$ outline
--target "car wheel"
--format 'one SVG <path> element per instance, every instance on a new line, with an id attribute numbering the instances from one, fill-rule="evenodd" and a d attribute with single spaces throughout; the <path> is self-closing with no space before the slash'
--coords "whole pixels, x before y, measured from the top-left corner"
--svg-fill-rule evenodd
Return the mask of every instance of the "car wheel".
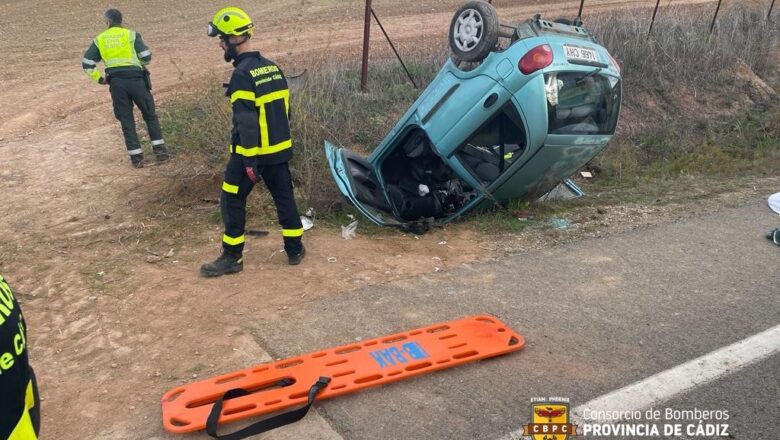
<path id="1" fill-rule="evenodd" d="M 456 11 L 451 22 L 449 34 L 449 41 L 450 47 L 456 59 L 469 62 L 478 62 L 482 60 L 496 47 L 499 36 L 499 25 L 498 18 L 495 8 L 487 2 L 479 0 L 473 0 L 465 3 Z"/>

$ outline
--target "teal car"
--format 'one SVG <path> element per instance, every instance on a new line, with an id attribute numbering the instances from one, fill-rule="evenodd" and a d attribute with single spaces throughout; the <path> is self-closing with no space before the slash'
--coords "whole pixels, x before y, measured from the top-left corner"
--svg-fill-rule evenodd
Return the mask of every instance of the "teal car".
<path id="1" fill-rule="evenodd" d="M 361 213 L 377 224 L 418 231 L 449 222 L 469 212 L 516 199 L 534 200 L 547 193 L 602 151 L 615 133 L 621 102 L 621 76 L 619 64 L 576 19 L 572 25 L 567 20 L 547 21 L 538 16 L 516 25 L 499 24 L 494 8 L 487 1 L 468 1 L 455 12 L 449 32 L 450 47 L 453 54 L 430 84 L 367 158 L 326 142 L 325 151 L 334 178 L 341 193 L 352 202 Z"/>

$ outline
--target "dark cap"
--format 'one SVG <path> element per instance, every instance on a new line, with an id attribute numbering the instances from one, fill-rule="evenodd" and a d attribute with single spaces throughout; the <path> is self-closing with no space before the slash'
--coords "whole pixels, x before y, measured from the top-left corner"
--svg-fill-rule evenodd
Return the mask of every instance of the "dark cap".
<path id="1" fill-rule="evenodd" d="M 122 24 L 122 13 L 117 9 L 109 9 L 105 12 L 104 17 L 113 25 L 117 25 Z"/>

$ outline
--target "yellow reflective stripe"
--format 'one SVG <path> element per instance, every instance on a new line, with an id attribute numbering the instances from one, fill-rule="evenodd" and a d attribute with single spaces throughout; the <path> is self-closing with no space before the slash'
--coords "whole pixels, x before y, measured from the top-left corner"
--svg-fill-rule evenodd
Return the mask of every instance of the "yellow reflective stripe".
<path id="1" fill-rule="evenodd" d="M 260 146 L 267 146 L 269 143 L 269 135 L 268 130 L 267 117 L 264 103 L 259 104 L 259 115 L 260 137 L 261 137 L 260 142 Z"/>
<path id="2" fill-rule="evenodd" d="M 292 147 L 292 140 L 287 140 L 275 145 L 261 148 L 260 147 L 260 151 L 259 155 L 266 155 L 273 154 L 286 149 Z"/>
<path id="3" fill-rule="evenodd" d="M 239 145 L 235 145 L 230 151 L 246 157 L 253 157 L 261 154 L 260 152 L 260 148 L 255 146 L 255 147 L 246 148 Z"/>
<path id="4" fill-rule="evenodd" d="M 298 229 L 283 229 L 282 232 L 283 237 L 301 237 L 304 231 L 303 227 Z"/>
<path id="5" fill-rule="evenodd" d="M 245 236 L 243 235 L 234 238 L 226 235 L 223 235 L 223 241 L 225 244 L 232 245 L 237 245 L 241 244 L 245 242 Z"/>
<path id="6" fill-rule="evenodd" d="M 269 146 L 269 138 L 267 118 L 265 108 L 265 104 L 282 99 L 284 100 L 286 114 L 289 114 L 289 89 L 284 89 L 261 96 L 257 98 L 256 103 L 260 110 L 259 113 L 259 121 L 261 136 L 261 147 L 267 147 L 271 148 L 279 146 Z M 272 154 L 272 152 L 264 152 L 260 154 Z"/>
<path id="7" fill-rule="evenodd" d="M 267 103 L 281 99 L 285 99 L 286 107 L 289 100 L 289 89 L 284 89 L 282 90 L 276 91 L 268 94 L 262 95 L 256 99 L 257 105 L 259 106 L 263 104 Z"/>
<path id="8" fill-rule="evenodd" d="M 25 395 L 25 409 L 22 414 L 18 423 L 8 438 L 8 440 L 37 440 L 37 438 L 28 410 L 34 407 L 34 403 L 35 401 L 33 391 L 32 380 L 29 380 Z"/>
<path id="9" fill-rule="evenodd" d="M 292 147 L 292 140 L 287 140 L 272 146 L 262 148 L 260 147 L 256 147 L 246 148 L 238 145 L 234 146 L 231 145 L 229 149 L 231 153 L 235 153 L 247 157 L 252 157 L 273 154 Z"/>
<path id="10" fill-rule="evenodd" d="M 286 114 L 289 114 L 289 91 L 288 88 L 257 97 L 256 104 L 259 109 L 259 121 L 261 137 L 261 146 L 263 151 L 259 154 L 272 154 L 288 147 L 283 147 L 284 142 L 273 146 L 269 146 L 269 138 L 267 118 L 265 108 L 265 104 L 282 99 L 284 100 Z M 274 151 L 266 151 L 266 148 L 270 149 L 274 149 Z"/>
<path id="11" fill-rule="evenodd" d="M 238 90 L 233 92 L 230 98 L 231 104 L 235 102 L 236 100 L 240 99 L 252 101 L 257 101 L 254 92 L 250 91 L 242 90 Z"/>
<path id="12" fill-rule="evenodd" d="M 223 182 L 222 186 L 222 190 L 225 192 L 232 194 L 238 194 L 239 188 L 237 185 L 233 185 L 226 183 L 228 182 Z"/>
<path id="13" fill-rule="evenodd" d="M 27 410 L 32 409 L 35 405 L 35 401 L 32 378 L 30 379 L 27 386 L 25 396 L 25 406 Z"/>

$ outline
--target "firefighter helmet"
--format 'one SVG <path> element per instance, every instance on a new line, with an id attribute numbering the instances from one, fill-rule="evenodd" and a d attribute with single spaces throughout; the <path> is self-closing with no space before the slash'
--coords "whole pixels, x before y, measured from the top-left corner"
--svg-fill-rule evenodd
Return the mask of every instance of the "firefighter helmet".
<path id="1" fill-rule="evenodd" d="M 234 36 L 251 35 L 254 25 L 251 19 L 246 12 L 239 8 L 235 7 L 226 7 L 217 12 L 208 26 L 208 36 L 212 37 L 219 36 L 225 37 L 230 36 Z"/>

